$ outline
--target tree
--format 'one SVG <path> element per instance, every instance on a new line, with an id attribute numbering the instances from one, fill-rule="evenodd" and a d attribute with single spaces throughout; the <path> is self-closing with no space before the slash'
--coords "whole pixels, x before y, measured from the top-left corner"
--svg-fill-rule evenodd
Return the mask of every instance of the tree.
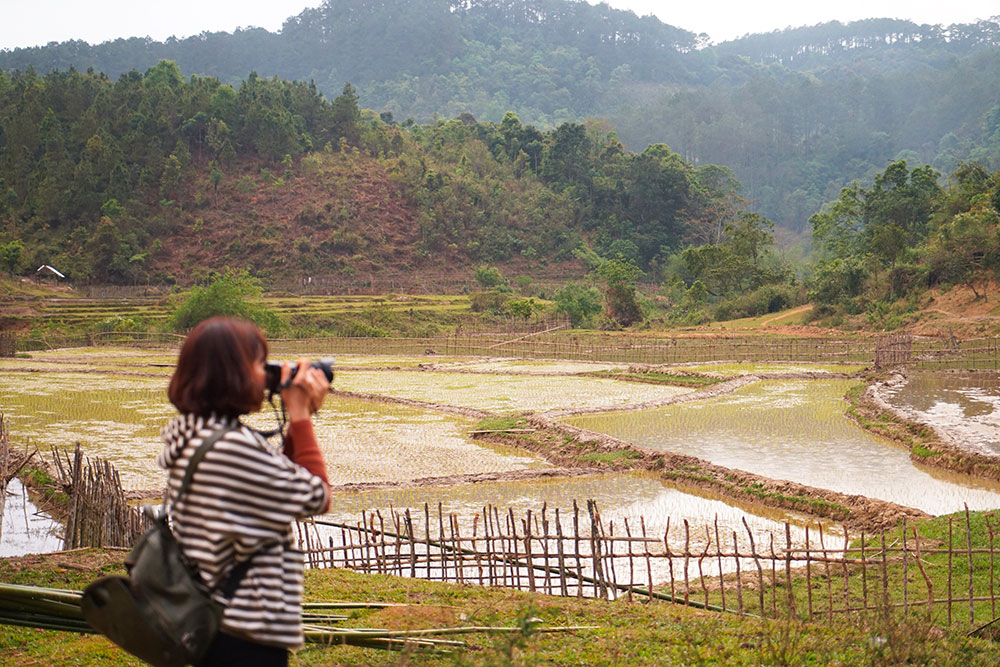
<path id="1" fill-rule="evenodd" d="M 183 175 L 183 169 L 180 161 L 175 155 L 171 154 L 167 159 L 161 179 L 160 196 L 164 199 L 173 199 L 182 181 Z"/>
<path id="2" fill-rule="evenodd" d="M 18 238 L 5 244 L 0 244 L 0 262 L 4 267 L 9 275 L 15 275 L 20 271 L 23 265 L 24 253 L 24 247 L 22 243 Z"/>
<path id="3" fill-rule="evenodd" d="M 932 279 L 936 282 L 962 283 L 971 289 L 976 298 L 987 299 L 987 288 L 991 279 L 996 280 L 1000 271 L 1000 233 L 998 229 L 1000 214 L 986 207 L 958 214 L 950 221 L 941 227 L 928 246 L 927 257 Z"/>
<path id="4" fill-rule="evenodd" d="M 561 289 L 554 295 L 553 299 L 557 305 L 557 312 L 567 315 L 573 328 L 586 328 L 592 325 L 593 317 L 601 311 L 601 295 L 596 288 L 578 283 L 569 283 Z"/>
<path id="5" fill-rule="evenodd" d="M 474 278 L 483 288 L 488 289 L 499 287 L 507 285 L 507 281 L 496 267 L 491 265 L 479 265 L 474 272 Z"/>
<path id="6" fill-rule="evenodd" d="M 604 261 L 597 269 L 597 273 L 604 282 L 604 296 L 605 314 L 612 320 L 623 326 L 628 326 L 643 319 L 642 312 L 637 300 L 636 289 L 636 283 L 643 273 L 633 262 L 618 258 Z"/>
<path id="7" fill-rule="evenodd" d="M 743 212 L 737 216 L 735 221 L 725 226 L 725 232 L 734 254 L 745 258 L 755 267 L 759 264 L 762 257 L 774 243 L 773 232 L 774 226 L 771 221 L 756 213 L 750 212 Z"/>
<path id="8" fill-rule="evenodd" d="M 210 170 L 209 179 L 213 187 L 213 192 L 217 193 L 218 188 L 224 178 L 224 174 L 213 161 L 210 165 L 211 169 Z"/>
<path id="9" fill-rule="evenodd" d="M 341 95 L 335 98 L 331 106 L 331 119 L 335 136 L 344 138 L 353 145 L 357 145 L 360 137 L 360 119 L 359 98 L 353 86 L 349 82 L 344 85 Z"/>

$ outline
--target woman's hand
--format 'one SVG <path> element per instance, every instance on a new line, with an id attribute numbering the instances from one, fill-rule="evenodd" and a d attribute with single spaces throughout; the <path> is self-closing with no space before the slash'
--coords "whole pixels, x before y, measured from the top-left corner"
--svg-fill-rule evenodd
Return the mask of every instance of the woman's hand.
<path id="1" fill-rule="evenodd" d="M 309 418 L 312 414 L 319 410 L 329 390 L 329 383 L 324 373 L 320 370 L 311 366 L 311 361 L 304 358 L 298 361 L 298 371 L 288 387 L 281 392 L 282 399 L 288 413 L 288 417 L 290 421 Z M 291 365 L 286 362 L 282 364 L 281 383 L 287 382 L 291 373 Z"/>

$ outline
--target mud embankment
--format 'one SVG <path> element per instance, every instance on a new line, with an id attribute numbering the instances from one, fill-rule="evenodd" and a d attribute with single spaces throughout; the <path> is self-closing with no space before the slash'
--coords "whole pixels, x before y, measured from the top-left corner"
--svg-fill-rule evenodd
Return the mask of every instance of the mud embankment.
<path id="1" fill-rule="evenodd" d="M 871 432 L 893 440 L 908 447 L 913 462 L 981 478 L 1000 481 L 1000 458 L 973 451 L 967 446 L 954 440 L 933 424 L 916 421 L 904 412 L 889 403 L 885 396 L 885 390 L 905 381 L 905 376 L 897 373 L 886 379 L 873 382 L 859 395 L 848 395 L 851 406 L 846 414 L 860 426 Z"/>

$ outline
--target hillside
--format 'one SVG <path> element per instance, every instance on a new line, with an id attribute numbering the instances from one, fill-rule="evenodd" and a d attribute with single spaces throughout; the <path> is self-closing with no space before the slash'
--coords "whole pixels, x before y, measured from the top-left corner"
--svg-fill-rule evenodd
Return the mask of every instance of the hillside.
<path id="1" fill-rule="evenodd" d="M 113 80 L 134 69 L 141 73 L 163 59 L 175 61 L 186 74 L 215 77 L 235 87 L 253 71 L 262 76 L 312 82 L 331 100 L 348 80 L 356 87 L 364 106 L 398 119 L 414 118 L 417 122 L 469 113 L 477 119 L 498 122 L 508 110 L 543 130 L 590 117 L 608 118 L 626 145 L 638 153 L 650 144 L 665 143 L 693 164 L 722 164 L 732 168 L 756 210 L 789 230 L 804 231 L 808 216 L 852 179 L 867 179 L 895 158 L 929 164 L 949 175 L 962 160 L 975 159 L 990 168 L 1000 167 L 1000 21 L 994 19 L 966 25 L 930 26 L 889 19 L 824 24 L 752 36 L 708 47 L 702 37 L 651 18 L 577 0 L 372 1 L 329 0 L 288 19 L 279 33 L 251 29 L 156 42 L 132 37 L 94 46 L 79 41 L 0 53 L 0 69 L 105 71 Z"/>
<path id="2" fill-rule="evenodd" d="M 305 282 L 342 287 L 373 285 L 411 287 L 425 285 L 430 291 L 470 283 L 477 256 L 454 243 L 440 244 L 430 253 L 420 221 L 422 208 L 399 180 L 396 165 L 350 152 L 343 154 L 317 154 L 295 161 L 280 179 L 275 179 L 259 161 L 247 160 L 235 167 L 214 192 L 205 178 L 193 173 L 186 184 L 188 197 L 196 203 L 177 215 L 169 239 L 151 258 L 148 267 L 152 279 L 185 284 L 224 266 L 253 267 L 255 273 L 271 285 L 293 288 Z M 578 260 L 553 261 L 547 256 L 531 261 L 519 254 L 496 258 L 505 275 L 530 274 L 535 279 L 554 277 L 565 279 L 582 276 L 586 269 Z"/>
<path id="3" fill-rule="evenodd" d="M 143 74 L 132 73 L 115 82 L 95 73 L 0 74 L 0 256 L 5 270 L 16 275 L 29 266 L 53 265 L 78 283 L 183 283 L 228 266 L 251 269 L 262 278 L 288 282 L 317 276 L 398 275 L 414 280 L 469 273 L 476 264 L 502 265 L 508 275 L 577 277 L 601 257 L 620 257 L 645 271 L 688 242 L 701 242 L 747 212 L 730 171 L 713 165 L 694 166 L 660 143 L 638 154 L 629 152 L 605 123 L 565 123 L 545 133 L 507 113 L 501 123 L 479 122 L 471 116 L 426 125 L 398 124 L 362 110 L 350 84 L 330 103 L 312 86 L 252 75 L 236 89 L 211 78 L 185 77 L 174 63 L 161 62 Z"/>

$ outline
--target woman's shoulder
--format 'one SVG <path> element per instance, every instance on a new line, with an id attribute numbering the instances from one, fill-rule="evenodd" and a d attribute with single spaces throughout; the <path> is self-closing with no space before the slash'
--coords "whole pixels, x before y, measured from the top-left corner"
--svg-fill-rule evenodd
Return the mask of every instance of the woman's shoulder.
<path id="1" fill-rule="evenodd" d="M 273 458 L 280 456 L 280 450 L 269 442 L 260 432 L 247 425 L 237 422 L 230 427 L 219 439 L 212 449 L 217 455 L 243 457 L 249 462 L 253 460 L 258 461 L 267 461 L 273 463 Z"/>
<path id="2" fill-rule="evenodd" d="M 273 449 L 258 432 L 234 418 L 216 417 L 215 415 L 205 416 L 188 413 L 175 416 L 161 430 L 161 436 L 165 446 L 159 458 L 160 466 L 164 468 L 171 467 L 180 457 L 190 455 L 191 447 L 196 448 L 215 433 L 221 431 L 214 449 L 224 449 L 248 452 L 270 453 Z M 219 442 L 225 443 L 219 448 Z"/>

